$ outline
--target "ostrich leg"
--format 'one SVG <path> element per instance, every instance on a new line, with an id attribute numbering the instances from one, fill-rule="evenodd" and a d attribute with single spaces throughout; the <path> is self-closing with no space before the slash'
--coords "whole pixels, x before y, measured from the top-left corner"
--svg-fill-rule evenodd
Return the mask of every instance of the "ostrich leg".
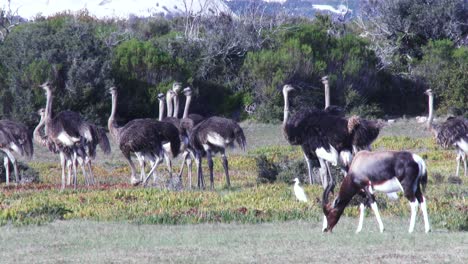
<path id="1" fill-rule="evenodd" d="M 145 187 L 148 179 L 152 174 L 154 176 L 154 180 L 155 180 L 155 176 L 156 177 L 154 173 L 157 167 L 162 163 L 162 159 L 158 157 L 156 157 L 156 159 L 150 171 L 146 177 L 144 179 L 143 184 Z"/>
<path id="2" fill-rule="evenodd" d="M 183 171 L 185 166 L 185 162 L 187 159 L 189 154 L 188 151 L 184 151 L 184 153 L 182 155 L 182 161 L 178 176 L 180 180 L 182 177 Z"/>
<path id="3" fill-rule="evenodd" d="M 133 185 L 137 185 L 142 181 L 138 179 L 136 177 L 136 169 L 134 164 L 131 159 L 129 154 L 124 153 L 124 157 L 126 158 L 129 165 L 131 169 L 131 184 Z"/>
<path id="4" fill-rule="evenodd" d="M 86 167 L 87 165 L 88 173 L 87 171 L 89 178 L 91 186 L 95 184 L 95 180 L 94 175 L 92 170 L 92 166 L 91 162 L 92 163 L 91 159 L 87 156 L 86 155 L 85 162 Z"/>
<path id="5" fill-rule="evenodd" d="M 9 170 L 9 160 L 7 156 L 5 156 L 4 159 L 4 165 L 6 176 L 6 185 L 9 185 L 9 175 L 10 177 L 9 173 L 10 175 Z"/>
<path id="6" fill-rule="evenodd" d="M 77 157 L 77 159 L 83 174 L 84 175 L 85 183 L 88 187 L 90 184 L 90 180 L 86 172 L 84 161 L 81 157 Z M 77 183 L 77 179 L 75 179 L 74 186 L 75 190 L 76 189 Z"/>
<path id="7" fill-rule="evenodd" d="M 230 180 L 228 168 L 228 162 L 227 157 L 225 153 L 225 152 L 224 148 L 222 152 L 221 154 L 222 154 L 223 165 L 225 172 L 227 185 L 228 187 L 232 186 L 230 184 Z"/>
<path id="8" fill-rule="evenodd" d="M 64 190 L 65 188 L 65 171 L 66 163 L 65 154 L 62 152 L 60 152 L 60 160 L 62 175 L 62 181 L 61 190 Z"/>
<path id="9" fill-rule="evenodd" d="M 327 177 L 331 176 L 330 175 L 329 172 L 328 162 L 320 158 L 318 158 L 320 164 L 320 168 L 319 171 L 322 184 L 322 185 L 324 189 L 326 188 L 328 184 Z"/>
<path id="10" fill-rule="evenodd" d="M 12 152 L 7 149 L 2 149 L 6 154 L 8 158 L 7 157 L 7 161 L 10 160 L 13 165 L 16 181 L 16 183 L 19 183 L 20 181 L 20 177 L 19 179 L 17 164 L 16 159 L 13 154 Z M 8 179 L 9 177 L 9 168 L 7 169 L 8 173 Z M 8 182 L 9 184 L 9 179 Z M 5 163 L 5 160 L 4 161 Z"/>
<path id="11" fill-rule="evenodd" d="M 214 190 L 214 181 L 213 166 L 213 162 L 211 150 L 207 150 L 207 157 L 208 165 L 210 172 L 210 189 L 213 190 Z"/>
<path id="12" fill-rule="evenodd" d="M 464 176 L 467 177 L 467 160 L 466 153 L 463 153 L 462 157 L 464 165 Z"/>
<path id="13" fill-rule="evenodd" d="M 188 182 L 189 180 L 188 185 L 189 189 L 193 188 L 192 187 L 192 159 L 193 158 L 189 157 L 188 158 L 186 161 L 188 172 Z M 190 153 L 191 156 L 194 156 L 192 155 L 194 154 Z"/>
<path id="14" fill-rule="evenodd" d="M 68 159 L 68 157 L 66 162 L 67 172 L 67 185 L 71 185 L 71 179 L 72 175 L 71 177 L 72 171 L 72 163 L 71 159 Z"/>
<path id="15" fill-rule="evenodd" d="M 169 178 L 172 178 L 172 164 L 171 159 L 168 154 L 164 153 L 164 157 L 166 164 L 166 165 L 168 168 L 169 174 Z"/>
<path id="16" fill-rule="evenodd" d="M 312 162 L 310 158 L 308 158 L 308 157 L 305 153 L 304 151 L 304 157 L 307 165 L 309 180 L 310 185 L 315 184 L 315 181 L 312 174 Z"/>
<path id="17" fill-rule="evenodd" d="M 201 153 L 197 152 L 196 155 L 197 174 L 198 180 L 198 188 L 200 189 L 204 189 L 205 187 L 202 170 L 202 162 Z"/>

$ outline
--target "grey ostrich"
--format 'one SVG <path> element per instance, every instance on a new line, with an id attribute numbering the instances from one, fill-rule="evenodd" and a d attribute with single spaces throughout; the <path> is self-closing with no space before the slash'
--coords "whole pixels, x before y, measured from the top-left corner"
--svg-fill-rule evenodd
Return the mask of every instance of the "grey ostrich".
<path id="1" fill-rule="evenodd" d="M 6 175 L 6 184 L 9 185 L 9 178 L 10 174 L 9 169 L 9 161 L 13 164 L 16 182 L 19 183 L 21 179 L 18 173 L 18 169 L 17 162 L 15 155 L 23 156 L 29 159 L 32 157 L 33 153 L 32 135 L 30 135 L 26 126 L 22 124 L 15 122 L 7 120 L 0 120 L 0 149 L 5 153 L 4 160 L 4 164 Z"/>
<path id="2" fill-rule="evenodd" d="M 172 155 L 178 155 L 180 147 L 180 142 L 177 128 L 172 124 L 150 119 L 136 119 L 132 120 L 123 126 L 118 126 L 115 117 L 117 109 L 117 105 L 118 93 L 116 88 L 112 86 L 109 90 L 112 96 L 112 106 L 111 113 L 108 120 L 108 127 L 112 137 L 119 146 L 120 150 L 126 159 L 131 169 L 131 183 L 135 185 L 142 182 L 145 183 L 150 176 L 161 162 L 164 157 L 163 145 L 169 143 Z M 136 169 L 131 159 L 132 152 L 136 155 L 141 167 L 140 178 L 136 178 Z M 145 173 L 145 160 L 149 160 L 152 164 L 152 168 L 146 177 Z"/>
<path id="3" fill-rule="evenodd" d="M 42 133 L 45 125 L 45 108 L 40 108 L 37 113 L 40 117 L 40 121 L 34 130 L 33 135 L 34 141 L 40 145 L 48 148 L 52 153 L 60 153 L 65 158 L 68 174 L 67 186 L 71 184 L 71 178 L 72 162 L 75 162 L 74 169 L 74 177 L 76 174 L 76 162 L 81 163 L 86 163 L 89 175 L 91 175 L 90 179 L 86 179 L 88 184 L 94 183 L 94 177 L 91 164 L 91 161 L 95 159 L 96 153 L 96 147 L 98 144 L 105 155 L 109 154 L 111 150 L 109 141 L 105 132 L 104 129 L 93 124 L 90 124 L 90 129 L 92 141 L 87 141 L 84 150 L 86 154 L 85 157 L 77 156 L 75 161 L 73 158 L 74 152 L 72 148 L 61 145 L 57 145 Z M 76 182 L 76 177 L 72 180 Z"/>
<path id="4" fill-rule="evenodd" d="M 190 133 L 194 126 L 200 122 L 204 118 L 200 115 L 194 114 L 188 115 L 192 94 L 190 87 L 186 87 L 183 92 L 186 98 L 183 115 L 181 119 L 175 118 L 178 114 L 177 107 L 174 108 L 174 113 L 172 117 L 170 116 L 164 117 L 164 94 L 160 93 L 158 96 L 159 104 L 159 120 L 163 122 L 168 122 L 172 124 L 177 127 L 179 131 L 179 135 L 181 142 L 181 151 L 183 151 L 181 168 L 178 175 L 180 180 L 182 178 L 183 170 L 186 163 L 189 170 L 188 174 L 189 182 L 189 188 L 191 188 L 191 174 L 192 162 L 191 155 L 194 159 L 194 154 L 188 147 L 189 142 L 188 137 Z M 179 87 L 180 84 L 176 83 L 171 91 L 175 92 L 169 92 L 167 96 L 171 96 L 174 102 L 174 106 L 178 105 L 178 98 L 177 100 Z M 168 163 L 168 167 L 171 167 L 171 161 L 166 157 L 166 162 Z M 170 108 L 171 106 L 170 102 L 168 108 Z M 165 101 L 171 102 L 171 100 L 167 100 Z"/>
<path id="5" fill-rule="evenodd" d="M 192 96 L 192 91 L 190 87 L 186 87 L 183 91 L 186 98 L 184 110 L 182 119 L 180 121 L 180 127 L 184 134 L 188 136 L 191 134 L 193 127 L 202 121 L 204 117 L 198 114 L 189 114 L 189 110 Z M 192 185 L 192 159 L 196 159 L 195 158 L 194 154 L 189 145 L 191 141 L 186 141 L 187 146 L 184 149 L 181 166 L 179 173 L 179 178 L 181 178 L 186 163 L 188 171 L 189 189 Z"/>
<path id="6" fill-rule="evenodd" d="M 460 163 L 463 159 L 464 167 L 464 172 L 465 178 L 467 175 L 467 160 L 466 156 L 468 152 L 468 119 L 461 117 L 449 117 L 444 123 L 436 125 L 432 123 L 434 116 L 434 109 L 433 105 L 434 97 L 432 90 L 428 89 L 425 93 L 428 97 L 429 117 L 428 115 L 427 126 L 432 133 L 438 144 L 444 148 L 449 148 L 453 145 L 456 149 L 457 153 L 456 161 L 457 160 L 456 176 L 459 176 Z"/>
<path id="7" fill-rule="evenodd" d="M 73 152 L 72 159 L 72 165 L 74 168 L 74 172 L 76 172 L 75 161 L 79 162 L 86 182 L 91 183 L 84 167 L 87 154 L 86 155 L 87 142 L 93 141 L 91 128 L 90 125 L 83 120 L 80 114 L 72 111 L 63 111 L 55 115 L 52 114 L 52 109 L 53 95 L 48 82 L 47 82 L 39 86 L 46 91 L 46 103 L 44 120 L 45 130 L 45 134 L 50 141 L 56 146 L 66 148 Z M 60 151 L 60 159 L 62 170 L 62 184 L 61 188 L 65 189 L 65 176 L 66 158 L 63 152 Z M 74 173 L 74 188 L 76 188 L 76 173 Z"/>
<path id="8" fill-rule="evenodd" d="M 245 151 L 246 141 L 245 136 L 241 127 L 233 120 L 221 117 L 214 116 L 206 119 L 197 124 L 191 131 L 189 147 L 195 152 L 196 162 L 197 163 L 198 187 L 203 188 L 205 187 L 201 164 L 202 160 L 202 157 L 206 155 L 210 172 L 210 186 L 213 191 L 214 187 L 213 164 L 212 155 L 219 152 L 222 155 L 223 165 L 225 173 L 227 186 L 230 187 L 230 180 L 228 168 L 228 161 L 225 151 L 226 147 L 233 147 L 236 142 Z"/>

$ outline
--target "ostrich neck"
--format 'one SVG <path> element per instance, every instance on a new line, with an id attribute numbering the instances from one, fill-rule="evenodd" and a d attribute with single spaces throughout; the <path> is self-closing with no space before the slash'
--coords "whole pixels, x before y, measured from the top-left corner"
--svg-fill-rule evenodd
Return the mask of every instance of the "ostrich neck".
<path id="1" fill-rule="evenodd" d="M 325 100 L 325 109 L 329 107 L 330 105 L 330 90 L 329 83 L 327 82 L 324 83 Z"/>
<path id="2" fill-rule="evenodd" d="M 44 120 L 45 126 L 45 134 L 48 135 L 49 129 L 47 129 L 51 126 L 52 120 L 52 104 L 53 98 L 52 94 L 50 90 L 47 90 L 46 93 L 46 104 Z"/>
<path id="3" fill-rule="evenodd" d="M 168 92 L 166 95 L 167 114 L 167 117 L 172 117 L 173 112 L 172 99 L 171 94 Z"/>
<path id="4" fill-rule="evenodd" d="M 112 105 L 111 112 L 110 116 L 108 120 L 108 128 L 111 134 L 115 141 L 119 142 L 118 131 L 117 122 L 116 124 L 115 117 L 117 106 L 117 94 L 115 93 L 116 94 L 112 94 Z"/>
<path id="5" fill-rule="evenodd" d="M 427 122 L 427 126 L 428 128 L 432 128 L 432 124 L 434 116 L 433 115 L 433 102 L 434 100 L 433 95 L 429 95 L 428 105 L 429 107 L 429 114 Z"/>
<path id="6" fill-rule="evenodd" d="M 177 118 L 178 117 L 179 109 L 179 99 L 177 94 L 176 94 L 173 99 L 174 103 L 173 101 L 174 106 L 173 104 L 174 109 L 173 112 L 173 117 Z"/>
<path id="7" fill-rule="evenodd" d="M 45 120 L 44 116 L 41 116 L 40 122 L 38 124 L 34 130 L 33 135 L 33 137 L 34 141 L 40 144 L 44 145 L 43 142 L 44 139 L 41 134 L 40 131 L 44 126 Z"/>
<path id="8" fill-rule="evenodd" d="M 191 101 L 191 96 L 186 96 L 186 100 L 183 114 L 183 118 L 187 118 L 189 110 L 189 108 Z"/>
<path id="9" fill-rule="evenodd" d="M 159 115 L 158 117 L 159 121 L 163 121 L 162 120 L 164 116 L 164 100 L 160 99 L 162 100 L 159 100 Z"/>
<path id="10" fill-rule="evenodd" d="M 283 126 L 285 126 L 288 120 L 289 114 L 289 107 L 288 92 L 283 92 L 284 101 L 284 105 L 283 122 Z"/>

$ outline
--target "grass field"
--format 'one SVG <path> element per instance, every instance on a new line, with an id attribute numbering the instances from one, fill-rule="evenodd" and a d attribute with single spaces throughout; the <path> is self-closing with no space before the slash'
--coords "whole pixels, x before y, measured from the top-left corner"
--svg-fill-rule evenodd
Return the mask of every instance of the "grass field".
<path id="1" fill-rule="evenodd" d="M 387 229 L 385 233 L 379 233 L 374 219 L 366 219 L 368 229 L 356 236 L 353 231 L 356 225 L 355 219 L 345 218 L 332 234 L 321 234 L 319 223 L 313 222 L 296 221 L 281 223 L 249 224 L 211 224 L 166 226 L 168 225 L 131 225 L 123 223 L 107 223 L 88 221 L 60 221 L 42 226 L 27 226 L 18 228 L 10 226 L 0 227 L 1 262 L 42 263 L 149 263 L 284 263 L 356 263 L 463 263 L 467 258 L 468 237 L 466 233 L 437 230 L 428 235 L 424 234 L 420 225 L 413 235 L 406 234 L 406 220 L 396 219 L 384 219 Z"/>
<path id="2" fill-rule="evenodd" d="M 296 202 L 292 192 L 292 185 L 288 183 L 258 185 L 255 158 L 262 154 L 275 161 L 303 159 L 299 148 L 289 146 L 284 139 L 279 125 L 242 123 L 249 147 L 245 153 L 237 150 L 230 151 L 231 189 L 225 188 L 221 162 L 215 158 L 215 191 L 186 190 L 178 192 L 129 186 L 129 169 L 115 145 L 110 156 L 103 156 L 99 151 L 94 170 L 99 184 L 90 188 L 80 185 L 78 190 L 68 189 L 62 192 L 58 190 L 60 185 L 58 157 L 39 147 L 35 148 L 35 158 L 28 164 L 39 172 L 40 183 L 5 187 L 2 183 L 0 197 L 0 263 L 60 263 L 67 262 L 92 263 L 127 262 L 206 263 L 288 263 L 292 262 L 307 263 L 313 262 L 388 263 L 396 261 L 406 263 L 463 263 L 468 257 L 468 190 L 467 179 L 455 179 L 455 151 L 440 149 L 421 126 L 412 120 L 401 120 L 384 128 L 379 139 L 374 144 L 374 149 L 411 150 L 421 155 L 428 162 L 429 182 L 426 193 L 433 232 L 424 235 L 420 216 L 417 221 L 415 234 L 408 235 L 409 207 L 407 200 L 390 201 L 382 195 L 377 196 L 386 231 L 380 235 L 372 213 L 368 213 L 363 232 L 355 236 L 357 208 L 351 204 L 331 235 L 320 233 L 322 215 L 320 205 L 322 189 L 318 186 L 304 186 L 311 202 L 307 204 Z M 161 175 L 167 181 L 167 173 L 161 168 Z M 209 181 L 205 167 L 205 181 Z"/>

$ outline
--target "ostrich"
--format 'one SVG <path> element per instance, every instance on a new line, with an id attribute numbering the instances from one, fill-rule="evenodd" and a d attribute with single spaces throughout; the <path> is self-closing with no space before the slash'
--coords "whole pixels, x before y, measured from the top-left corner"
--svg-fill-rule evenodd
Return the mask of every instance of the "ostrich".
<path id="1" fill-rule="evenodd" d="M 353 152 L 354 154 L 361 150 L 371 150 L 371 144 L 378 136 L 382 127 L 385 126 L 383 122 L 376 121 L 364 119 L 354 115 L 348 119 L 348 123 L 349 131 L 353 131 L 353 134 L 351 135 L 352 139 Z M 328 76 L 325 76 L 320 79 L 324 85 L 325 101 L 325 111 L 330 114 L 336 115 L 344 118 L 344 112 L 342 108 L 334 105 L 330 105 L 330 90 Z"/>
<path id="2" fill-rule="evenodd" d="M 444 148 L 450 148 L 451 146 L 455 146 L 457 153 L 457 163 L 456 176 L 459 176 L 460 163 L 463 159 L 464 167 L 464 176 L 467 177 L 467 158 L 466 158 L 468 151 L 468 119 L 461 117 L 449 117 L 444 123 L 437 125 L 432 124 L 434 111 L 433 106 L 434 97 L 431 89 L 428 89 L 424 94 L 428 95 L 429 113 L 427 124 L 428 129 L 432 132 L 436 140 L 436 142 Z"/>
<path id="3" fill-rule="evenodd" d="M 78 113 L 70 111 L 63 111 L 53 116 L 52 113 L 52 107 L 53 95 L 48 83 L 47 82 L 39 86 L 46 91 L 46 106 L 44 116 L 45 134 L 50 141 L 53 142 L 53 145 L 69 149 L 73 152 L 72 157 L 72 165 L 74 168 L 74 172 L 76 171 L 75 166 L 75 161 L 79 161 L 86 182 L 91 183 L 84 167 L 84 162 L 87 158 L 86 149 L 91 146 L 86 144 L 93 141 L 92 133 L 90 125 L 84 121 Z M 63 151 L 59 151 L 62 170 L 62 184 L 61 189 L 65 189 L 65 175 L 66 157 Z M 74 186 L 76 189 L 76 173 L 74 173 Z"/>
<path id="4" fill-rule="evenodd" d="M 194 155 L 188 147 L 189 142 L 187 137 L 195 125 L 199 123 L 204 118 L 200 115 L 196 114 L 188 114 L 192 96 L 192 92 L 190 87 L 186 87 L 183 92 L 186 97 L 183 116 L 182 119 L 178 119 L 175 117 L 178 113 L 177 106 L 174 110 L 174 114 L 171 118 L 170 116 L 164 117 L 164 94 L 160 93 L 158 96 L 159 104 L 159 120 L 164 122 L 168 122 L 172 124 L 178 128 L 182 146 L 180 150 L 183 150 L 182 161 L 181 167 L 179 173 L 179 179 L 181 179 L 186 162 L 188 169 L 189 187 L 191 187 L 191 174 L 192 162 L 191 155 L 194 159 Z M 174 101 L 174 105 L 178 105 L 177 93 L 179 89 L 180 84 L 176 84 L 172 90 L 177 92 L 168 92 L 168 94 Z M 168 108 L 170 108 L 171 100 L 165 100 L 169 103 Z M 170 164 L 167 158 L 166 161 Z"/>
<path id="5" fill-rule="evenodd" d="M 27 127 L 25 125 L 15 122 L 7 120 L 0 120 L 0 149 L 5 153 L 4 160 L 4 164 L 6 175 L 6 185 L 9 185 L 9 163 L 10 161 L 13 165 L 16 180 L 16 184 L 20 182 L 20 176 L 18 172 L 17 160 L 16 159 L 15 154 L 25 157 L 29 159 L 33 156 L 33 150 L 32 137 L 28 131 Z"/>
<path id="6" fill-rule="evenodd" d="M 225 173 L 227 186 L 230 187 L 230 179 L 228 169 L 228 161 L 225 151 L 226 147 L 234 147 L 234 141 L 245 151 L 246 141 L 245 136 L 241 127 L 233 120 L 221 117 L 214 116 L 206 119 L 195 126 L 190 135 L 189 145 L 195 153 L 196 161 L 197 165 L 198 185 L 199 188 L 205 188 L 204 180 L 202 170 L 202 156 L 206 155 L 210 172 L 210 186 L 212 191 L 214 188 L 213 164 L 212 155 L 219 152 L 222 155 L 223 165 Z"/>
<path id="7" fill-rule="evenodd" d="M 115 115 L 117 110 L 117 103 L 118 93 L 116 88 L 112 86 L 109 90 L 112 96 L 112 104 L 111 113 L 108 120 L 108 126 L 111 136 L 119 146 L 131 169 L 131 184 L 136 185 L 142 182 L 145 184 L 147 180 L 161 162 L 164 157 L 163 145 L 169 143 L 172 155 L 178 155 L 180 147 L 180 142 L 177 128 L 173 125 L 169 123 L 157 121 L 152 119 L 134 119 L 123 126 L 119 127 L 115 119 Z M 131 153 L 134 153 L 139 161 L 141 170 L 139 180 L 136 176 L 136 169 L 131 159 Z M 147 177 L 145 174 L 145 159 L 147 159 L 152 163 L 152 167 Z"/>
<path id="8" fill-rule="evenodd" d="M 94 177 L 91 164 L 92 160 L 94 160 L 96 155 L 96 147 L 98 144 L 105 155 L 109 154 L 111 150 L 109 141 L 104 129 L 93 124 L 88 124 L 90 125 L 90 129 L 92 141 L 87 141 L 84 149 L 86 153 L 86 157 L 77 156 L 77 161 L 80 160 L 79 163 L 84 162 L 87 166 L 89 175 L 91 175 L 90 179 L 84 179 L 90 181 L 86 184 L 94 183 Z M 41 135 L 41 130 L 43 130 L 45 121 L 45 108 L 40 108 L 37 113 L 40 117 L 40 121 L 36 127 L 34 131 L 33 136 L 34 140 L 39 144 L 48 148 L 52 152 L 57 153 L 61 153 L 65 158 L 68 171 L 68 176 L 67 185 L 71 185 L 71 173 L 73 158 L 73 152 L 72 148 L 66 147 L 62 145 L 56 145 L 50 140 L 45 136 Z M 73 178 L 74 182 L 76 181 L 76 178 Z M 74 167 L 76 169 L 76 161 Z M 76 170 L 73 174 L 76 175 Z"/>
<path id="9" fill-rule="evenodd" d="M 43 146 L 48 148 L 51 152 L 56 153 L 60 153 L 60 156 L 65 158 L 68 172 L 68 184 L 70 184 L 71 172 L 72 168 L 71 168 L 73 160 L 72 158 L 73 154 L 70 148 L 67 148 L 60 145 L 56 145 L 53 141 L 49 140 L 47 136 L 41 134 L 41 131 L 43 131 L 45 124 L 45 110 L 46 109 L 42 108 L 37 111 L 37 113 L 40 117 L 40 120 L 33 133 L 33 138 L 36 143 Z M 76 169 L 76 163 L 75 166 Z"/>
<path id="10" fill-rule="evenodd" d="M 191 101 L 192 95 L 192 91 L 190 87 L 186 87 L 183 91 L 186 98 L 184 110 L 182 119 L 180 121 L 180 127 L 183 131 L 184 134 L 188 136 L 191 132 L 194 126 L 201 122 L 205 118 L 198 114 L 189 114 L 189 109 Z M 182 160 L 181 167 L 179 173 L 179 178 L 181 178 L 184 170 L 185 164 L 187 165 L 188 173 L 189 184 L 190 189 L 192 185 L 192 159 L 195 159 L 194 153 L 193 153 L 188 145 L 189 141 L 186 142 L 187 145 L 182 156 Z"/>
<path id="11" fill-rule="evenodd" d="M 332 181 L 331 173 L 327 162 L 331 163 L 335 166 L 347 167 L 350 163 L 352 158 L 352 141 L 350 135 L 349 129 L 354 129 L 354 126 L 348 128 L 348 121 L 344 118 L 320 110 L 308 109 L 298 112 L 289 119 L 289 104 L 288 95 L 294 88 L 290 85 L 283 86 L 284 105 L 283 132 L 285 137 L 291 145 L 301 145 L 308 169 L 309 183 L 313 184 L 312 169 L 312 159 L 318 159 L 321 166 L 320 174 L 321 173 L 322 184 L 324 188 L 328 185 L 327 180 L 327 175 Z"/>

